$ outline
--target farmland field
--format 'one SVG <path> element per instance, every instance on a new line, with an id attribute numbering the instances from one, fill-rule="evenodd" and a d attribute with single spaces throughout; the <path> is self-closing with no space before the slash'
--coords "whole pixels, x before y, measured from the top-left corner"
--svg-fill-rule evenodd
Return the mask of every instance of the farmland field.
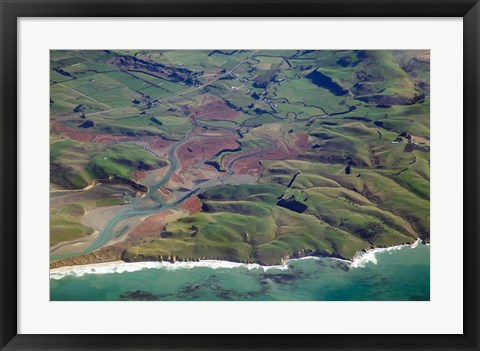
<path id="1" fill-rule="evenodd" d="M 353 261 L 363 252 L 375 249 L 430 242 L 430 52 L 423 50 L 360 50 L 328 51 L 304 50 L 93 50 L 52 50 L 50 57 L 50 262 L 52 270 L 73 266 L 122 261 L 127 263 L 149 261 L 166 262 L 214 260 L 268 266 L 285 264 L 288 260 L 310 256 Z"/>

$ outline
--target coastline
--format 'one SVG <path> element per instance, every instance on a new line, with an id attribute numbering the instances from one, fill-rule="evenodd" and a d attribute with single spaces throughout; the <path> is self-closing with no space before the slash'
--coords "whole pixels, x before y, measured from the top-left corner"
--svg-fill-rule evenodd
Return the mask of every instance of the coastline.
<path id="1" fill-rule="evenodd" d="M 415 248 L 423 242 L 419 237 L 414 243 L 410 244 L 399 245 L 382 248 L 375 248 L 365 251 L 361 251 L 357 253 L 354 257 L 351 262 L 351 268 L 362 268 L 365 264 L 370 262 L 374 264 L 377 264 L 376 254 L 379 253 L 399 250 L 406 247 Z M 422 245 L 431 245 L 429 243 Z"/>
<path id="2" fill-rule="evenodd" d="M 221 268 L 245 268 L 249 270 L 253 269 L 274 270 L 287 270 L 289 261 L 294 261 L 308 259 L 318 259 L 327 258 L 343 262 L 350 265 L 350 268 L 363 268 L 368 263 L 377 264 L 376 255 L 379 253 L 400 250 L 407 247 L 415 248 L 422 243 L 421 239 L 417 239 L 413 244 L 398 245 L 384 248 L 375 248 L 365 251 L 361 251 L 356 254 L 352 260 L 326 256 L 307 256 L 295 258 L 290 258 L 280 265 L 262 265 L 255 263 L 244 263 L 213 259 L 194 261 L 178 261 L 174 262 L 164 261 L 151 261 L 127 262 L 119 260 L 107 262 L 103 262 L 80 265 L 66 266 L 50 269 L 50 279 L 58 280 L 68 276 L 81 277 L 86 274 L 104 274 L 134 272 L 146 269 L 165 269 L 170 270 L 181 269 L 204 268 L 216 269 Z"/>

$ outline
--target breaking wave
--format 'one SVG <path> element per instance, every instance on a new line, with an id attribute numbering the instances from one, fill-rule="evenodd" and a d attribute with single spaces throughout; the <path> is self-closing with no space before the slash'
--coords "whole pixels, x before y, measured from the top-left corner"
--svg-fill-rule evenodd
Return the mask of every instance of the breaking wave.
<path id="1" fill-rule="evenodd" d="M 352 268 L 363 268 L 368 263 L 372 263 L 376 265 L 377 263 L 377 259 L 376 255 L 380 253 L 392 251 L 400 250 L 407 247 L 415 248 L 421 243 L 421 239 L 417 239 L 413 244 L 399 245 L 386 248 L 377 248 L 358 253 L 353 259 L 351 265 Z"/>
<path id="2" fill-rule="evenodd" d="M 288 269 L 287 263 L 282 265 L 268 266 L 264 266 L 257 264 L 247 264 L 227 261 L 213 260 L 203 260 L 196 262 L 177 262 L 173 263 L 167 262 L 137 262 L 129 263 L 121 261 L 75 266 L 62 267 L 50 270 L 50 278 L 58 280 L 68 276 L 81 277 L 86 274 L 102 274 L 119 273 L 134 272 L 146 269 L 163 269 L 172 270 L 181 269 L 204 268 L 216 269 L 223 268 L 231 269 L 232 268 L 261 269 L 265 271 L 274 269 L 277 270 L 284 270 Z"/>
<path id="3" fill-rule="evenodd" d="M 204 268 L 216 269 L 223 268 L 229 269 L 238 268 L 245 268 L 249 270 L 256 269 L 260 269 L 264 271 L 271 270 L 287 270 L 289 266 L 289 262 L 307 259 L 321 259 L 318 257 L 309 256 L 301 258 L 288 260 L 284 264 L 280 265 L 265 266 L 257 264 L 249 264 L 217 260 L 207 260 L 187 262 L 177 262 L 173 263 L 167 262 L 150 261 L 144 262 L 135 262 L 129 263 L 120 261 L 83 265 L 62 267 L 50 270 L 50 278 L 57 280 L 70 276 L 77 277 L 81 277 L 87 274 L 105 274 L 134 272 L 146 269 L 161 269 L 172 270 L 181 269 Z M 385 248 L 379 248 L 373 249 L 357 254 L 352 261 L 337 259 L 350 265 L 351 268 L 362 268 L 368 263 L 377 264 L 377 260 L 376 255 L 383 252 L 398 250 L 406 247 L 415 248 L 422 242 L 419 238 L 414 244 L 402 245 Z"/>

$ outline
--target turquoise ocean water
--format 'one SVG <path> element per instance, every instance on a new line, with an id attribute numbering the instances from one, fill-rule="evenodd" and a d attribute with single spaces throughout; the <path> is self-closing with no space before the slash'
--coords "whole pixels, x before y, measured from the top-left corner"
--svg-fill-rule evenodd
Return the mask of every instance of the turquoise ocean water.
<path id="1" fill-rule="evenodd" d="M 234 265 L 230 268 L 223 267 L 221 263 L 200 267 L 187 264 L 168 264 L 150 263 L 144 266 L 157 268 L 141 269 L 142 263 L 126 265 L 121 267 L 137 267 L 134 269 L 107 269 L 108 273 L 102 273 L 102 269 L 94 268 L 87 275 L 81 268 L 74 274 L 68 272 L 51 274 L 50 285 L 52 301 L 120 301 L 143 300 L 176 301 L 249 300 L 290 300 L 343 301 L 353 300 L 374 301 L 382 300 L 399 301 L 428 301 L 430 297 L 430 246 L 420 244 L 388 250 L 376 250 L 365 255 L 353 264 L 343 261 L 327 258 L 312 258 L 288 261 L 286 267 L 265 269 L 257 266 Z"/>

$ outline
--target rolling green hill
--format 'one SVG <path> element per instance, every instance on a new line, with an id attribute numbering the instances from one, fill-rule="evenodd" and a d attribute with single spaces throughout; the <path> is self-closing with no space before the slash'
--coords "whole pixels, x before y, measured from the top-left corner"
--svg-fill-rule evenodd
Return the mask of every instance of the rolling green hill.
<path id="1" fill-rule="evenodd" d="M 291 257 L 322 255 L 351 259 L 359 250 L 430 240 L 430 52 L 422 50 L 52 50 L 50 64 L 50 119 L 51 245 L 69 243 L 97 232 L 109 238 L 106 245 L 113 244 L 125 261 L 221 259 L 270 265 L 282 262 Z M 130 215 L 113 224 L 119 204 Z M 201 203 L 194 210 L 184 204 L 191 199 Z"/>

